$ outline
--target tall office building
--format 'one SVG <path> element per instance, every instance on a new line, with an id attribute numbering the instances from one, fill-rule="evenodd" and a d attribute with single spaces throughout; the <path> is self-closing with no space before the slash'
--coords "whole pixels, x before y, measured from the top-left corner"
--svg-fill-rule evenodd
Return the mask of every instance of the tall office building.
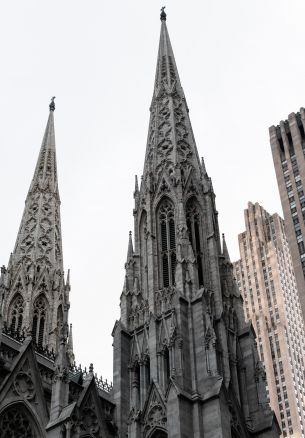
<path id="1" fill-rule="evenodd" d="M 288 120 L 281 121 L 279 125 L 270 127 L 270 140 L 275 168 L 284 216 L 286 233 L 291 253 L 304 320 L 305 320 L 305 247 L 304 243 L 305 235 L 305 197 L 304 193 L 305 179 L 305 133 L 304 129 L 305 123 L 305 111 L 303 107 L 298 114 L 293 113 L 288 116 Z"/>
<path id="2" fill-rule="evenodd" d="M 259 352 L 266 371 L 270 403 L 277 416 L 282 428 L 282 437 L 304 437 L 305 422 L 303 409 L 305 390 L 304 367 L 305 336 L 301 309 L 291 257 L 285 232 L 283 219 L 277 214 L 270 215 L 258 204 L 249 203 L 245 213 L 245 219 L 246 231 L 239 235 L 240 260 L 234 263 L 234 269 L 239 288 L 244 300 L 244 309 L 247 320 L 251 319 L 256 332 Z"/>

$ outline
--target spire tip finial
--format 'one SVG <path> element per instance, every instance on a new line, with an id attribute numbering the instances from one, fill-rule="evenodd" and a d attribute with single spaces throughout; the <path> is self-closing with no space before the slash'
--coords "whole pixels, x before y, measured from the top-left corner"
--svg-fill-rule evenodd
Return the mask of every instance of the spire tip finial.
<path id="1" fill-rule="evenodd" d="M 55 101 L 55 97 L 54 95 L 51 99 L 51 101 L 49 105 L 50 112 L 51 111 L 55 111 L 55 104 L 54 99 Z"/>
<path id="2" fill-rule="evenodd" d="M 164 5 L 161 9 L 161 12 L 160 17 L 161 21 L 166 21 L 167 15 L 165 12 L 166 5 L 165 7 Z"/>

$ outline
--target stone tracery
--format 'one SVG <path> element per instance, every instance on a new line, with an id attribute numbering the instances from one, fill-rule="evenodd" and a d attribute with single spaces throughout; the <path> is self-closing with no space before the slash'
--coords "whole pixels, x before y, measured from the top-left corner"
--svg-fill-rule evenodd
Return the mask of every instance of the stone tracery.
<path id="1" fill-rule="evenodd" d="M 39 438 L 36 427 L 34 425 L 34 421 L 25 409 L 21 405 L 17 405 L 7 408 L 0 416 L 0 438 Z"/>
<path id="2" fill-rule="evenodd" d="M 32 328 L 32 334 L 34 341 L 37 345 L 42 346 L 44 341 L 44 336 L 46 323 L 47 311 L 48 307 L 46 297 L 42 294 L 37 297 L 34 303 L 33 321 Z"/>
<path id="3" fill-rule="evenodd" d="M 23 321 L 24 305 L 24 300 L 20 293 L 17 293 L 13 299 L 10 306 L 9 315 L 9 324 L 12 330 L 16 330 L 20 332 L 22 328 Z"/>
<path id="4" fill-rule="evenodd" d="M 174 285 L 175 281 L 176 253 L 176 235 L 174 213 L 174 209 L 173 205 L 169 199 L 165 198 L 161 201 L 158 211 L 159 233 L 159 249 L 161 257 L 162 286 L 166 288 L 171 285 Z"/>

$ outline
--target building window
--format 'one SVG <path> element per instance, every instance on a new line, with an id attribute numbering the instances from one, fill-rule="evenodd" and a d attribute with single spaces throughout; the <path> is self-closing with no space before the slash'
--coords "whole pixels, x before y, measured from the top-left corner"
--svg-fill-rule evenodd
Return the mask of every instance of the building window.
<path id="1" fill-rule="evenodd" d="M 302 241 L 298 243 L 299 251 L 301 255 L 305 253 L 305 249 L 304 242 Z"/>
<path id="2" fill-rule="evenodd" d="M 44 337 L 46 322 L 47 303 L 46 298 L 42 295 L 41 295 L 35 300 L 34 307 L 34 312 L 32 328 L 32 336 L 34 341 L 38 346 L 42 347 L 44 342 Z"/>
<path id="3" fill-rule="evenodd" d="M 19 436 L 25 437 L 38 438 L 38 436 L 34 422 L 31 416 L 23 406 L 19 404 L 20 405 L 14 405 L 8 408 L 1 414 L 0 421 L 0 426 L 1 436 L 6 437 L 14 437 Z"/>
<path id="4" fill-rule="evenodd" d="M 161 204 L 159 210 L 159 248 L 161 255 L 161 267 L 163 287 L 167 287 L 175 283 L 176 252 L 176 243 L 175 230 L 174 211 L 173 204 L 166 198 Z"/>
<path id="5" fill-rule="evenodd" d="M 170 380 L 170 362 L 169 351 L 167 347 L 164 350 L 164 385 L 166 390 Z"/>
<path id="6" fill-rule="evenodd" d="M 9 323 L 12 330 L 13 331 L 20 331 L 22 327 L 23 318 L 24 306 L 24 301 L 21 295 L 17 294 L 13 299 L 11 304 L 10 307 L 9 316 L 10 314 Z"/>

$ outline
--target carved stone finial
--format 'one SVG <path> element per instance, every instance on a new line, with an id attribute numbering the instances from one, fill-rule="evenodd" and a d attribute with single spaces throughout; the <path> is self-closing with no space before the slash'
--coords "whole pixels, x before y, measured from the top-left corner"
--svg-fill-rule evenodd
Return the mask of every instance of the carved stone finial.
<path id="1" fill-rule="evenodd" d="M 54 95 L 51 99 L 51 104 L 50 102 L 49 107 L 50 111 L 55 111 L 55 104 L 54 99 L 55 101 L 55 97 Z"/>
<path id="2" fill-rule="evenodd" d="M 165 6 L 164 6 L 161 8 L 161 12 L 160 17 L 161 21 L 166 21 L 167 15 L 165 12 Z"/>

